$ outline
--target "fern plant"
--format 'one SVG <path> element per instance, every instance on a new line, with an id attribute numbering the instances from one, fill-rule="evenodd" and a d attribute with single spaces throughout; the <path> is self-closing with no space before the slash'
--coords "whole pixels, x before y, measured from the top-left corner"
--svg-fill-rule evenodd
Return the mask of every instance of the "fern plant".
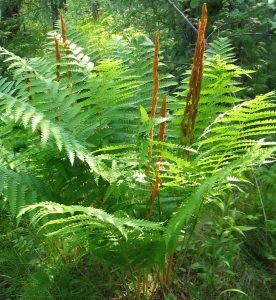
<path id="1" fill-rule="evenodd" d="M 273 159 L 275 144 L 265 139 L 276 131 L 274 93 L 261 95 L 251 100 L 239 99 L 236 95 L 241 89 L 238 77 L 251 73 L 234 65 L 234 59 L 228 41 L 223 38 L 211 44 L 205 55 L 205 66 L 193 143 L 185 146 L 180 144 L 180 128 L 184 106 L 184 98 L 187 94 L 187 78 L 183 83 L 184 92 L 168 95 L 167 117 L 158 117 L 161 105 L 160 100 L 175 84 L 169 74 L 160 75 L 156 118 L 149 117 L 153 81 L 152 72 L 153 43 L 147 39 L 111 40 L 110 52 L 106 51 L 102 59 L 96 45 L 91 53 L 95 54 L 95 61 L 88 56 L 83 49 L 72 42 L 62 19 L 60 33 L 50 33 L 43 58 L 23 59 L 2 48 L 0 52 L 10 64 L 8 78 L 1 79 L 0 86 L 1 109 L 0 126 L 0 170 L 1 176 L 0 187 L 1 205 L 9 209 L 15 217 L 24 205 L 31 204 L 22 210 L 19 215 L 33 211 L 32 224 L 42 226 L 45 235 L 62 238 L 72 243 L 72 248 L 83 245 L 84 251 L 92 252 L 105 261 L 123 266 L 128 264 L 136 270 L 150 270 L 154 267 L 162 271 L 167 260 L 175 251 L 183 234 L 182 230 L 196 220 L 202 206 L 210 197 L 227 192 L 244 176 L 244 172 L 259 166 L 268 159 Z M 148 139 L 150 130 L 167 121 L 167 136 L 158 141 L 157 134 Z M 150 202 L 150 194 L 157 177 L 160 182 L 152 212 L 152 221 L 147 220 Z M 148 160 L 148 150 L 152 148 L 152 158 Z M 183 151 L 190 153 L 189 158 L 183 156 Z"/>

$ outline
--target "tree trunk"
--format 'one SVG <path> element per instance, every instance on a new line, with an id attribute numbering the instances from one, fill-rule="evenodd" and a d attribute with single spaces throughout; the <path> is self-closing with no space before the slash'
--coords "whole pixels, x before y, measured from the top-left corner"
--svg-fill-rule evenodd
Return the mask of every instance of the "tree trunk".
<path id="1" fill-rule="evenodd" d="M 19 12 L 22 5 L 23 4 L 23 0 L 15 0 L 11 1 L 9 0 L 5 0 L 1 2 L 1 10 L 2 18 L 5 19 L 19 15 Z"/>
<path id="2" fill-rule="evenodd" d="M 98 19 L 99 15 L 99 5 L 98 1 L 96 1 L 92 0 L 91 3 L 91 11 L 92 15 L 95 20 Z"/>
<path id="3" fill-rule="evenodd" d="M 13 34 L 15 34 L 19 31 L 20 27 L 20 22 L 19 20 L 20 10 L 23 3 L 23 0 L 12 0 L 14 1 L 7 0 L 3 0 L 1 3 L 0 7 L 1 11 L 1 20 L 2 26 Z"/>
<path id="4" fill-rule="evenodd" d="M 59 18 L 59 10 L 67 8 L 66 7 L 66 0 L 52 0 L 50 1 L 52 16 L 53 28 L 55 28 L 55 25 Z"/>

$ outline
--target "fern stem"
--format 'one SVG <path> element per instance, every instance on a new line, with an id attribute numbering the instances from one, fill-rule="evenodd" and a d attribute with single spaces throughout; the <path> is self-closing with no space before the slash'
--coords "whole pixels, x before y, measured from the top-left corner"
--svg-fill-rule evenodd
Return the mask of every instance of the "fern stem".
<path id="1" fill-rule="evenodd" d="M 267 243 L 268 239 L 268 238 L 267 217 L 264 205 L 263 199 L 260 188 L 258 181 L 255 175 L 254 176 L 255 182 L 257 189 L 260 202 L 263 213 L 263 215 L 265 223 L 265 237 Z"/>
<path id="2" fill-rule="evenodd" d="M 159 176 L 160 167 L 162 159 L 160 150 L 159 152 L 158 150 L 158 157 L 156 165 L 155 178 L 155 182 L 152 188 L 150 199 L 150 205 L 148 219 L 152 219 L 151 218 L 153 212 L 154 204 L 155 197 L 158 196 L 159 187 L 161 183 Z M 166 121 L 165 121 L 161 123 L 160 126 L 158 137 L 159 142 L 164 142 L 165 137 Z M 166 96 L 164 96 L 162 102 L 161 113 L 161 117 L 164 118 L 166 117 Z"/>
<path id="3" fill-rule="evenodd" d="M 63 41 L 64 45 L 64 46 L 67 50 L 66 51 L 67 56 L 70 54 L 69 46 L 67 38 L 66 26 L 65 19 L 63 12 L 60 15 L 61 24 L 62 36 Z M 67 87 L 68 89 L 72 89 L 73 85 L 71 81 L 72 75 L 72 73 L 70 69 L 69 59 L 68 56 L 66 59 L 68 63 L 67 64 L 68 71 L 67 72 L 67 76 L 69 80 Z M 74 102 L 71 102 L 70 105 L 72 107 L 74 106 Z M 68 94 L 71 95 L 71 93 Z"/>
<path id="4" fill-rule="evenodd" d="M 59 41 L 56 34 L 54 34 L 55 47 L 56 53 L 56 61 L 59 62 L 61 61 L 61 56 L 60 52 Z M 59 81 L 60 79 L 60 75 L 59 68 L 60 70 L 60 65 L 61 64 L 57 63 L 56 68 L 56 81 L 60 82 Z"/>
<path id="5" fill-rule="evenodd" d="M 61 23 L 62 37 L 64 45 L 67 45 L 67 39 L 66 26 L 64 14 L 65 13 L 61 12 L 60 17 Z"/>
<path id="6" fill-rule="evenodd" d="M 54 34 L 55 49 L 56 57 L 56 62 L 57 60 L 56 69 L 56 79 L 55 79 L 58 83 L 60 80 L 60 71 L 59 73 L 60 67 L 61 55 L 60 51 L 59 40 L 55 32 Z M 61 119 L 60 118 L 58 114 L 55 118 L 55 119 L 57 122 Z M 57 114 L 59 111 L 59 107 L 57 107 L 56 110 Z"/>
<path id="7" fill-rule="evenodd" d="M 171 277 L 173 264 L 174 254 L 176 253 L 174 253 L 169 257 L 168 264 L 166 272 L 166 276 L 165 283 L 167 288 L 169 289 L 171 284 Z"/>
<path id="8" fill-rule="evenodd" d="M 140 295 L 141 293 L 141 277 L 142 277 L 140 272 L 138 272 L 137 277 L 137 295 Z"/>
<path id="9" fill-rule="evenodd" d="M 151 121 L 155 118 L 157 103 L 158 98 L 159 80 L 158 66 L 159 62 L 159 57 L 158 59 L 160 46 L 159 39 L 159 34 L 158 30 L 155 34 L 155 46 L 153 62 L 153 74 L 152 72 L 153 80 L 153 86 L 152 101 L 151 106 L 150 121 Z M 149 140 L 148 163 L 146 173 L 146 175 L 149 181 L 149 173 L 151 164 L 152 154 L 152 143 L 154 130 L 155 129 L 151 128 L 149 134 Z M 149 210 L 148 219 L 152 218 L 151 217 L 151 213 L 153 209 L 153 205 L 154 199 L 158 190 L 156 192 L 156 185 L 151 184 L 152 188 L 152 190 L 150 198 L 150 206 Z"/>
<path id="10" fill-rule="evenodd" d="M 153 84 L 154 82 L 153 89 L 152 100 L 150 117 L 150 121 L 151 121 L 155 118 L 157 103 L 158 98 L 159 80 L 158 65 L 159 63 L 158 58 L 160 46 L 159 43 L 159 32 L 157 31 L 155 35 L 155 47 L 153 65 Z M 153 139 L 153 133 L 154 131 L 152 127 L 149 134 L 149 140 L 152 141 Z M 150 143 L 150 147 L 148 155 L 150 160 L 152 157 L 152 146 Z"/>
<path id="11" fill-rule="evenodd" d="M 192 70 L 189 83 L 189 90 L 186 98 L 186 102 L 183 117 L 181 123 L 181 144 L 185 145 L 191 145 L 193 141 L 194 135 L 195 126 L 196 118 L 198 110 L 198 106 L 200 98 L 201 87 L 203 74 L 204 54 L 205 49 L 206 45 L 205 38 L 205 31 L 207 23 L 207 6 L 205 2 L 202 7 L 202 18 L 198 22 L 198 36 L 194 53 L 193 60 Z M 171 281 L 171 276 L 173 265 L 173 261 L 174 253 L 169 259 L 166 276 L 166 284 L 169 289 Z M 188 160 L 190 159 L 190 154 L 188 151 L 184 151 Z M 199 209 L 200 212 L 201 205 Z"/>
<path id="12" fill-rule="evenodd" d="M 153 184 L 151 193 L 150 198 L 150 205 L 149 209 L 148 220 L 150 220 L 152 216 L 154 205 L 154 201 L 156 197 L 158 194 L 159 188 L 159 184 L 157 174 L 156 176 L 157 178 L 155 179 L 155 183 Z"/>
<path id="13" fill-rule="evenodd" d="M 187 145 L 191 145 L 193 141 L 195 126 L 196 118 L 198 110 L 203 72 L 203 65 L 205 45 L 205 31 L 207 23 L 207 7 L 205 2 L 202 7 L 202 19 L 198 21 L 198 36 L 197 40 L 193 59 L 192 72 L 190 77 L 188 94 L 186 98 L 186 102 L 183 117 L 181 123 L 181 144 Z"/>

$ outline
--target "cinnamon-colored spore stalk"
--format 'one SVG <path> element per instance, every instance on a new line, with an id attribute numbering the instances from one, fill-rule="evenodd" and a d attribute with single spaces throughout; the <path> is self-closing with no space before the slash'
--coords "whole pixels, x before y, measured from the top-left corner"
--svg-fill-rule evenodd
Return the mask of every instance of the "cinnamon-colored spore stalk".
<path id="1" fill-rule="evenodd" d="M 62 38 L 64 45 L 65 49 L 66 47 L 66 52 L 67 58 L 66 56 L 67 64 L 67 77 L 69 80 L 67 87 L 68 89 L 72 89 L 73 88 L 72 77 L 72 73 L 70 65 L 70 60 L 68 57 L 70 54 L 70 50 L 69 43 L 67 39 L 66 27 L 65 18 L 63 12 L 61 12 L 60 17 L 61 24 Z M 74 106 L 74 102 L 73 100 L 70 104 L 70 108 Z M 72 94 L 70 91 L 69 96 Z"/>
<path id="2" fill-rule="evenodd" d="M 58 38 L 56 34 L 54 34 L 55 47 L 56 53 L 56 61 L 59 62 L 61 61 L 61 56 L 60 51 L 59 42 Z M 56 68 L 56 81 L 59 81 L 60 79 L 60 74 L 59 70 L 60 68 L 60 64 L 57 63 Z"/>
<path id="3" fill-rule="evenodd" d="M 61 60 L 61 57 L 59 45 L 59 41 L 56 34 L 54 34 L 55 47 L 56 51 L 56 60 L 59 61 Z"/>
<path id="4" fill-rule="evenodd" d="M 155 177 L 155 181 L 152 185 L 152 189 L 150 197 L 150 206 L 149 210 L 148 219 L 151 219 L 153 211 L 155 198 L 158 196 L 159 188 L 162 183 L 162 182 L 159 175 L 161 167 L 162 157 L 161 158 L 161 153 L 159 150 L 156 164 Z M 163 121 L 160 125 L 158 137 L 158 141 L 160 142 L 164 142 L 165 138 L 166 121 Z M 164 96 L 162 102 L 161 113 L 161 117 L 164 118 L 166 117 L 166 96 Z"/>
<path id="5" fill-rule="evenodd" d="M 204 36 L 207 23 L 207 7 L 205 2 L 202 7 L 202 19 L 198 21 L 198 36 L 194 55 L 193 59 L 192 72 L 190 77 L 188 94 L 186 99 L 186 103 L 183 118 L 181 124 L 181 144 L 186 146 L 192 144 L 194 135 L 195 125 L 199 102 L 203 72 L 204 55 L 205 47 L 205 38 Z"/>
<path id="6" fill-rule="evenodd" d="M 155 47 L 153 65 L 153 85 L 154 83 L 153 89 L 152 100 L 150 117 L 150 121 L 151 121 L 155 118 L 157 103 L 158 97 L 159 81 L 159 77 L 158 68 L 159 60 L 158 58 L 160 46 L 159 43 L 159 32 L 157 31 L 155 35 Z M 149 140 L 151 141 L 153 138 L 153 128 L 151 128 L 149 135 Z M 150 145 L 149 153 L 148 154 L 150 160 L 152 156 L 152 145 Z"/>
<path id="7" fill-rule="evenodd" d="M 66 29 L 65 18 L 63 13 L 61 13 L 60 16 L 61 23 L 62 37 L 63 42 L 66 46 L 67 42 L 67 38 Z"/>

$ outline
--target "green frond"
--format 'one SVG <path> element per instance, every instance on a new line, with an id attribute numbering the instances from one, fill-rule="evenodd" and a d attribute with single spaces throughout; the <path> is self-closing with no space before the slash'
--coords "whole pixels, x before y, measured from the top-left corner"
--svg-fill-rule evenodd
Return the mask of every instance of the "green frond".
<path id="1" fill-rule="evenodd" d="M 1 202 L 0 207 L 3 208 L 8 209 L 15 218 L 23 206 L 35 203 L 37 202 L 38 193 L 41 195 L 45 195 L 49 194 L 44 188 L 42 183 L 34 177 L 29 174 L 16 172 L 0 164 L 0 198 Z"/>
<path id="2" fill-rule="evenodd" d="M 165 233 L 165 237 L 168 255 L 172 255 L 176 247 L 177 247 L 179 238 L 181 231 L 194 215 L 195 218 L 205 200 L 215 187 L 218 186 L 222 189 L 226 189 L 226 183 L 235 171 L 241 172 L 247 168 L 256 165 L 262 164 L 266 158 L 271 156 L 274 151 L 275 153 L 276 147 L 268 149 L 263 149 L 263 150 L 256 146 L 254 150 L 226 165 L 204 181 L 201 184 L 198 188 L 196 188 L 192 195 L 183 201 L 182 205 L 178 208 L 176 212 L 171 218 L 166 228 Z"/>
<path id="3" fill-rule="evenodd" d="M 65 238 L 80 234 L 85 234 L 86 238 L 89 242 L 91 250 L 97 255 L 103 258 L 107 251 L 110 255 L 105 258 L 110 261 L 117 257 L 116 265 L 124 265 L 127 259 L 128 263 L 144 268 L 142 262 L 138 259 L 137 254 L 141 259 L 143 256 L 143 261 L 148 260 L 155 262 L 159 261 L 158 255 L 162 242 L 159 240 L 164 229 L 160 223 L 149 222 L 145 220 L 133 219 L 123 217 L 119 217 L 109 214 L 102 210 L 90 207 L 78 206 L 67 206 L 51 202 L 44 202 L 37 204 L 28 206 L 22 209 L 18 216 L 21 216 L 27 212 L 36 211 L 30 221 L 34 224 L 42 223 L 41 229 L 46 230 L 47 236 L 61 236 Z M 155 252 L 140 252 L 144 247 L 152 248 L 156 243 L 159 246 Z M 122 257 L 122 251 L 123 248 L 128 249 Z M 55 219 L 49 220 L 50 216 Z"/>

